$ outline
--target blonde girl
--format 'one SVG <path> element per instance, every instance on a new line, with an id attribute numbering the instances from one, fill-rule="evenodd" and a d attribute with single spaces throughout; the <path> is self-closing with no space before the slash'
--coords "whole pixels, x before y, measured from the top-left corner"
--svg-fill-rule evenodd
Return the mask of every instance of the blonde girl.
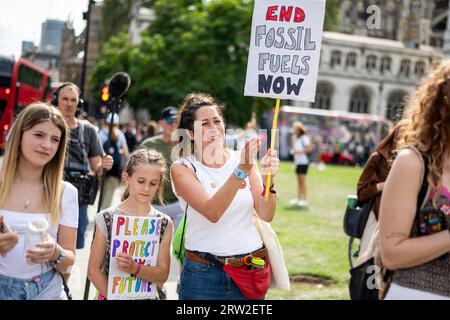
<path id="1" fill-rule="evenodd" d="M 19 115 L 14 124 L 8 140 L 5 155 L 0 173 L 0 235 L 0 299 L 24 300 L 39 299 L 67 299 L 60 274 L 68 275 L 75 258 L 75 247 L 78 217 L 77 190 L 67 182 L 63 182 L 63 168 L 68 136 L 68 130 L 61 114 L 57 109 L 42 103 L 33 103 L 25 108 Z M 48 225 L 48 231 L 43 241 L 30 249 L 25 240 L 29 223 L 38 219 L 45 220 Z"/>
<path id="2" fill-rule="evenodd" d="M 170 217 L 154 209 L 151 204 L 154 198 L 158 198 L 159 202 L 163 204 L 163 193 L 166 168 L 162 154 L 152 150 L 139 149 L 132 153 L 121 178 L 126 186 L 119 206 L 106 209 L 96 215 L 96 232 L 90 255 L 88 267 L 88 277 L 100 294 L 100 299 L 107 298 L 109 268 L 111 263 L 116 263 L 121 271 L 134 275 L 146 281 L 162 285 L 168 278 L 170 263 L 170 247 L 173 227 Z M 110 261 L 111 237 L 108 231 L 112 217 L 117 215 L 151 217 L 162 217 L 160 235 L 161 233 L 160 244 L 156 266 L 138 265 L 131 256 L 124 253 L 119 253 L 114 261 Z"/>

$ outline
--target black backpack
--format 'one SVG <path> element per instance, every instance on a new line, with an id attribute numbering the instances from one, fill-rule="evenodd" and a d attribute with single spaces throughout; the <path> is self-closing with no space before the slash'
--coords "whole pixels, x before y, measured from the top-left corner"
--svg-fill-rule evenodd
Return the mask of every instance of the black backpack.
<path id="1" fill-rule="evenodd" d="M 344 232 L 350 237 L 361 239 L 369 217 L 370 213 L 375 201 L 376 196 L 374 196 L 364 202 L 357 200 L 355 207 L 346 207 L 343 224 Z M 382 160 L 381 156 L 379 156 L 376 167 L 377 169 L 381 166 Z"/>

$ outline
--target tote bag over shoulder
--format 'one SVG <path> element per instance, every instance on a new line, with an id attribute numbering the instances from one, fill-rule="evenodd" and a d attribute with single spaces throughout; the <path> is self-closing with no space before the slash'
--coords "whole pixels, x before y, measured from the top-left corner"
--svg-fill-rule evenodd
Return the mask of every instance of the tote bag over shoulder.
<path id="1" fill-rule="evenodd" d="M 266 246 L 271 267 L 272 278 L 271 287 L 274 288 L 278 288 L 288 290 L 290 289 L 290 284 L 289 275 L 285 265 L 284 254 L 281 245 L 275 232 L 271 227 L 270 223 L 264 221 L 254 212 L 254 221 L 257 228 L 260 234 L 264 244 Z"/>

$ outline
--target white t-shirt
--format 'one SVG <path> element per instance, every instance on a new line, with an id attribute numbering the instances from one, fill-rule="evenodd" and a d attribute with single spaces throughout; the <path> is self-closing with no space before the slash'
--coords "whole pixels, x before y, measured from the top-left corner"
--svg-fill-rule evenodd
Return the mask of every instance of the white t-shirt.
<path id="1" fill-rule="evenodd" d="M 308 155 L 304 153 L 300 154 L 295 154 L 295 152 L 304 152 L 307 146 L 311 145 L 311 141 L 308 135 L 303 135 L 302 136 L 293 140 L 293 145 L 292 152 L 294 155 L 294 163 L 297 165 L 305 165 L 309 164 L 309 160 Z"/>
<path id="2" fill-rule="evenodd" d="M 187 218 L 187 228 L 185 242 L 185 248 L 192 251 L 207 252 L 219 256 L 226 256 L 242 254 L 254 251 L 262 247 L 263 243 L 259 233 L 253 221 L 254 202 L 250 188 L 249 178 L 246 178 L 244 188 L 238 190 L 230 205 L 226 210 L 218 222 L 213 223 L 200 213 L 190 206 L 188 207 Z M 220 168 L 213 168 L 207 167 L 196 160 L 192 156 L 187 159 L 194 165 L 197 171 L 196 174 L 203 188 L 211 197 L 217 192 L 233 173 L 239 163 L 240 155 L 240 151 L 230 151 L 230 156 L 226 163 Z M 183 210 L 187 207 L 184 199 L 177 195 L 175 187 L 172 180 L 172 187 L 179 200 Z M 189 169 L 193 170 L 191 164 L 183 159 L 173 162 L 176 164 L 184 163 Z"/>
<path id="3" fill-rule="evenodd" d="M 19 240 L 15 247 L 4 257 L 0 257 L 0 274 L 5 276 L 23 279 L 29 279 L 35 276 L 50 270 L 51 266 L 48 264 L 28 264 L 25 257 L 25 238 L 27 225 L 32 219 L 43 218 L 49 222 L 49 228 L 48 232 L 56 242 L 57 237 L 58 227 L 50 224 L 50 214 L 40 213 L 27 213 L 11 211 L 0 209 L 0 214 L 4 215 L 4 221 L 10 229 L 18 232 Z M 62 225 L 73 228 L 78 228 L 78 190 L 68 182 L 64 182 L 64 188 L 61 205 L 61 213 L 58 226 Z"/>

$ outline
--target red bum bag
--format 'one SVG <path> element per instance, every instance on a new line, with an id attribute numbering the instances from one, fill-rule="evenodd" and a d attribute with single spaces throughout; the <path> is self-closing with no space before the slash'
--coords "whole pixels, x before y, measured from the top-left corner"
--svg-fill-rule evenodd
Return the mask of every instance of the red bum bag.
<path id="1" fill-rule="evenodd" d="M 217 259 L 211 254 L 207 253 L 202 255 L 202 257 L 212 263 L 216 267 L 228 274 L 244 296 L 250 299 L 260 299 L 264 298 L 270 286 L 271 278 L 271 268 L 268 259 L 265 263 L 264 268 L 247 269 L 246 265 L 239 267 L 234 267 L 227 265 Z"/>
<path id="2" fill-rule="evenodd" d="M 238 287 L 244 296 L 250 299 L 260 299 L 264 298 L 269 288 L 271 279 L 270 271 L 271 271 L 270 263 L 267 261 L 263 269 L 254 269 L 246 270 L 246 266 L 238 267 L 232 267 L 228 265 L 223 265 L 223 271 L 228 274 Z"/>

